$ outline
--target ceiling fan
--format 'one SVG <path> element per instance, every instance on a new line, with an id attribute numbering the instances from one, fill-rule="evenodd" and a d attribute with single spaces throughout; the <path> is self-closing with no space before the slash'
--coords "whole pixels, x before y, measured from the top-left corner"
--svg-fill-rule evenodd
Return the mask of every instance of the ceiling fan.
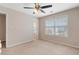
<path id="1" fill-rule="evenodd" d="M 24 9 L 34 9 L 33 14 L 39 13 L 37 12 L 40 11 L 43 13 L 46 13 L 43 9 L 49 8 L 53 6 L 51 5 L 40 6 L 40 4 L 38 3 L 34 3 L 34 7 L 24 7 Z"/>

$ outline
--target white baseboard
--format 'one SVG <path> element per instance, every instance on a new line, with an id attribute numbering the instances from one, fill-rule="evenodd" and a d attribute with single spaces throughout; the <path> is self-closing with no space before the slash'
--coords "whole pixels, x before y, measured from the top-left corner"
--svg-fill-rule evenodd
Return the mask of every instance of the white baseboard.
<path id="1" fill-rule="evenodd" d="M 62 44 L 73 47 L 74 48 L 78 48 L 79 50 L 79 46 L 77 45 L 75 45 L 67 43 L 60 43 Z"/>
<path id="2" fill-rule="evenodd" d="M 16 46 L 24 43 L 31 42 L 33 40 L 27 40 L 29 41 L 25 40 L 27 41 L 21 41 L 17 43 L 11 44 L 6 45 L 6 48 L 8 48 Z"/>
<path id="3" fill-rule="evenodd" d="M 73 47 L 74 48 L 78 48 L 79 50 L 79 46 L 77 45 L 70 44 L 65 42 L 59 42 L 52 40 L 53 41 L 42 39 L 40 40 L 43 40 L 48 41 L 54 43 L 61 44 L 67 46 Z"/>

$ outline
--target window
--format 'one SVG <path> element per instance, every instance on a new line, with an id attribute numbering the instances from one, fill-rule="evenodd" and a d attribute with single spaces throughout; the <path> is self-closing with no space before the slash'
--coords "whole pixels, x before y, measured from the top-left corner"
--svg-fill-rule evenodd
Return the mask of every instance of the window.
<path id="1" fill-rule="evenodd" d="M 45 27 L 45 34 L 50 35 L 54 35 L 54 21 L 52 20 L 47 20 L 45 24 L 46 24 Z"/>
<path id="2" fill-rule="evenodd" d="M 46 35 L 50 35 L 63 36 L 67 37 L 67 35 L 68 29 L 67 31 L 68 27 L 67 29 L 68 23 L 68 16 L 61 16 L 57 17 L 53 18 L 55 19 L 50 20 L 46 20 L 45 23 L 45 33 Z"/>

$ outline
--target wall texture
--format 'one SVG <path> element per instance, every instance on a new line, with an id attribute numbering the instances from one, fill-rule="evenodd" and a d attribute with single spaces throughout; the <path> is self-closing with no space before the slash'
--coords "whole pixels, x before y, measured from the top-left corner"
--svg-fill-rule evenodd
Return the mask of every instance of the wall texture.
<path id="1" fill-rule="evenodd" d="M 19 44 L 27 42 L 32 41 L 33 37 L 32 26 L 32 21 L 33 23 L 32 19 L 36 19 L 33 17 L 28 15 L 21 12 L 16 11 L 8 8 L 6 8 L 2 6 L 0 6 L 0 13 L 6 14 L 6 47 L 12 47 Z"/>
<path id="2" fill-rule="evenodd" d="M 67 45 L 74 47 L 79 48 L 79 7 L 69 10 L 58 13 L 45 17 L 39 18 L 39 36 L 40 34 L 39 38 L 43 40 L 47 40 L 53 42 Z M 45 20 L 50 20 L 51 18 L 51 20 L 56 16 L 61 16 L 62 15 L 68 15 L 69 19 L 68 20 L 69 25 L 68 23 L 68 37 L 67 38 L 63 37 L 53 36 L 48 36 L 44 34 L 44 27 L 45 29 L 44 24 Z"/>

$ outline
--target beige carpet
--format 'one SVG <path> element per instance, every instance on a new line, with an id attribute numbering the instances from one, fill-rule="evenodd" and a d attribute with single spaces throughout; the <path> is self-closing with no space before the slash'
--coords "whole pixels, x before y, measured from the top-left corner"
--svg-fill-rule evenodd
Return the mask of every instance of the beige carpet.
<path id="1" fill-rule="evenodd" d="M 37 40 L 27 43 L 22 44 L 11 48 L 6 48 L 5 50 L 5 48 L 0 51 L 2 51 L 1 54 L 8 54 L 19 55 L 17 54 L 21 55 L 25 55 L 23 54 L 30 55 L 51 55 L 49 54 L 54 55 L 68 55 L 75 54 L 79 54 L 79 49 L 66 46 L 58 44 L 52 43 L 45 41 L 40 40 Z"/>

